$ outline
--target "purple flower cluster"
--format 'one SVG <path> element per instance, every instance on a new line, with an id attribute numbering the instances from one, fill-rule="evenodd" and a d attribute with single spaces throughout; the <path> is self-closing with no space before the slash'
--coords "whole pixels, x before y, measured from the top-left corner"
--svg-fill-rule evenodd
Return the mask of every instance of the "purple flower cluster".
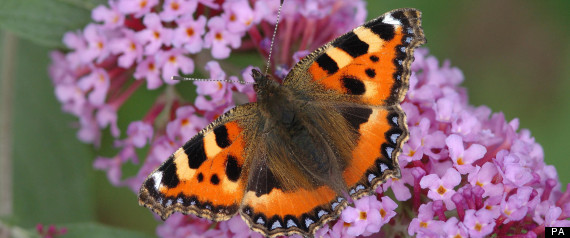
<path id="1" fill-rule="evenodd" d="M 50 71 L 56 96 L 62 104 L 62 110 L 78 117 L 78 137 L 81 141 L 99 146 L 102 135 L 108 128 L 118 152 L 114 157 L 97 157 L 93 167 L 106 171 L 110 182 L 117 186 L 127 186 L 136 192 L 146 176 L 187 140 L 225 111 L 241 102 L 256 100 L 251 85 L 223 82 L 195 82 L 197 95 L 194 101 L 188 101 L 178 94 L 171 76 L 199 73 L 213 79 L 252 82 L 251 65 L 240 72 L 226 72 L 220 63 L 237 51 L 257 50 L 264 57 L 268 56 L 279 1 L 157 0 L 109 0 L 108 5 L 99 6 L 92 11 L 93 22 L 80 31 L 67 33 L 63 40 L 69 51 L 53 51 Z M 457 237 L 499 235 L 537 236 L 543 234 L 545 226 L 570 226 L 570 188 L 563 194 L 554 166 L 544 164 L 542 149 L 525 129 L 518 131 L 518 119 L 507 122 L 501 113 L 492 113 L 488 107 L 470 107 L 465 89 L 458 86 L 463 80 L 462 73 L 447 62 L 442 65 L 423 48 L 415 53 L 409 92 L 402 106 L 407 115 L 411 138 L 403 147 L 400 159 L 402 178 L 390 180 L 377 189 L 375 196 L 364 197 L 345 209 L 339 218 L 317 231 L 316 237 L 399 236 L 414 235 L 420 237 L 452 236 Z M 294 63 L 317 47 L 363 23 L 366 13 L 363 1 L 335 0 L 288 0 L 283 7 L 280 24 L 271 60 L 276 78 L 283 78 Z M 239 216 L 217 223 L 191 216 L 175 214 L 157 229 L 158 236 L 167 237 L 262 237 L 252 231 Z M 159 90 L 160 94 L 140 120 L 130 122 L 123 137 L 117 123 L 122 105 L 138 90 Z M 138 163 L 142 148 L 147 150 L 143 163 L 136 175 L 122 175 L 125 163 Z"/>
<path id="2" fill-rule="evenodd" d="M 463 81 L 463 76 L 459 70 L 451 67 L 447 61 L 440 67 L 437 60 L 432 56 L 428 56 L 426 49 L 419 49 L 415 55 L 410 82 L 410 89 L 402 106 L 407 113 L 411 139 L 404 145 L 400 160 L 402 175 L 401 184 L 396 187 L 394 183 L 384 185 L 382 191 L 386 192 L 390 187 L 398 201 L 412 206 L 403 207 L 407 212 L 400 212 L 395 219 L 399 222 L 409 222 L 407 234 L 422 237 L 482 237 L 494 234 L 505 236 L 535 237 L 544 233 L 544 226 L 569 226 L 570 221 L 565 219 L 570 216 L 570 191 L 562 192 L 555 168 L 544 163 L 542 147 L 534 141 L 528 130 L 518 130 L 518 120 L 506 121 L 502 113 L 492 113 L 486 106 L 474 107 L 469 105 L 466 90 L 457 86 Z M 408 217 L 409 211 L 418 217 Z"/>

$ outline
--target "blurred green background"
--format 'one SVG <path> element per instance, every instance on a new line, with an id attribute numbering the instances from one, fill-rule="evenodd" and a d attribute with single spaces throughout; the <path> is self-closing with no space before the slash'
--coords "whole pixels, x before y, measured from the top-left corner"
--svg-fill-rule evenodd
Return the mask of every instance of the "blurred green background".
<path id="1" fill-rule="evenodd" d="M 138 206 L 136 195 L 126 188 L 117 188 L 110 185 L 103 172 L 95 171 L 91 166 L 97 151 L 75 139 L 75 117 L 62 113 L 47 73 L 49 61 L 48 53 L 56 47 L 61 47 L 62 32 L 81 28 L 90 21 L 90 9 L 106 0 L 1 0 L 0 5 L 0 21 L 1 87 L 0 105 L 10 105 L 0 108 L 0 114 L 11 121 L 12 127 L 3 127 L 1 133 L 12 141 L 11 150 L 0 151 L 0 155 L 11 156 L 11 164 L 4 164 L 0 171 L 12 171 L 12 193 L 9 187 L 0 191 L 0 196 L 11 196 L 14 204 L 6 209 L 12 216 L 4 216 L 4 223 L 32 229 L 37 223 L 65 225 L 83 233 L 74 233 L 94 237 L 131 237 L 154 236 L 157 223 L 147 209 Z M 472 105 L 488 105 L 494 112 L 503 111 L 508 119 L 519 118 L 522 128 L 528 128 L 544 149 L 546 163 L 555 165 L 563 184 L 570 183 L 570 174 L 563 169 L 570 167 L 566 149 L 570 146 L 567 139 L 570 132 L 570 62 L 570 1 L 490 1 L 372 1 L 368 3 L 369 19 L 395 8 L 414 7 L 423 11 L 423 26 L 428 42 L 426 46 L 439 60 L 450 59 L 453 65 L 461 69 L 466 79 L 463 84 L 468 90 Z M 102 235 L 90 230 L 105 230 Z M 124 133 L 126 124 L 120 122 Z M 11 101 L 4 101 L 11 96 Z"/>

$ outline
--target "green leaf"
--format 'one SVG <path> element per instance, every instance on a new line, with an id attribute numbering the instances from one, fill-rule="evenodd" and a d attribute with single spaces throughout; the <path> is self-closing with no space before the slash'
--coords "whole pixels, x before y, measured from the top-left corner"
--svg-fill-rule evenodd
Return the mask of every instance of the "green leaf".
<path id="1" fill-rule="evenodd" d="M 149 238 L 154 236 L 146 234 L 129 230 L 112 227 L 96 223 L 74 223 L 70 224 L 64 224 L 60 227 L 65 227 L 69 231 L 62 237 L 71 237 L 94 238 L 102 238 L 112 237 L 131 238 L 129 237 L 138 238 Z"/>
<path id="2" fill-rule="evenodd" d="M 65 32 L 80 29 L 91 21 L 91 9 L 98 5 L 107 2 L 103 0 L 90 0 L 86 1 L 78 0 L 2 0 L 0 3 L 0 27 L 13 33 L 21 37 L 42 45 L 54 47 L 63 47 L 62 38 Z"/>
<path id="3" fill-rule="evenodd" d="M 56 99 L 51 81 L 47 74 L 47 66 L 50 62 L 48 48 L 38 46 L 28 41 L 19 39 L 17 43 L 14 58 L 3 60 L 14 60 L 13 87 L 12 112 L 6 112 L 12 114 L 13 150 L 12 154 L 13 172 L 13 205 L 14 219 L 19 226 L 30 227 L 38 223 L 48 224 L 83 221 L 90 221 L 95 219 L 95 212 L 93 186 L 94 172 L 92 165 L 94 155 L 89 146 L 82 143 L 76 137 L 77 128 L 71 126 L 78 120 L 73 116 L 64 114 L 61 110 L 61 105 Z"/>

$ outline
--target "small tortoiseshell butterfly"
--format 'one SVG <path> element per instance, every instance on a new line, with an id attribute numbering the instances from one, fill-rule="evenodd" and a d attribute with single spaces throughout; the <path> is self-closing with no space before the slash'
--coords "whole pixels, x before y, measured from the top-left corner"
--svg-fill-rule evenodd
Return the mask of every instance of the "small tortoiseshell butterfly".
<path id="1" fill-rule="evenodd" d="M 140 189 L 139 203 L 151 209 L 165 219 L 176 211 L 218 221 L 226 220 L 239 213 L 252 229 L 270 237 L 297 233 L 309 237 L 325 223 L 337 218 L 348 202 L 370 194 L 387 179 L 400 176 L 398 155 L 408 136 L 405 115 L 399 104 L 407 92 L 414 49 L 425 41 L 420 19 L 421 13 L 414 9 L 398 9 L 387 13 L 341 36 L 307 56 L 295 65 L 286 77 L 282 85 L 255 70 L 253 72 L 257 102 L 238 106 L 221 116 L 191 139 L 148 177 Z"/>

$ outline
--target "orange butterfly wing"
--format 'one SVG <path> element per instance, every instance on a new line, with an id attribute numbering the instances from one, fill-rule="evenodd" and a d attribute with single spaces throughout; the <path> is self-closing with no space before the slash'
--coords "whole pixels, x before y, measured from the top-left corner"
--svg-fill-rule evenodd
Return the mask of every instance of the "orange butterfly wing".
<path id="1" fill-rule="evenodd" d="M 164 219 L 176 211 L 186 214 L 191 214 L 217 221 L 230 219 L 239 209 L 247 184 L 247 169 L 245 149 L 247 136 L 244 129 L 251 126 L 250 121 L 256 117 L 255 104 L 246 104 L 235 108 L 220 117 L 206 128 L 200 132 L 179 149 L 166 161 L 147 178 L 140 190 L 139 197 L 139 203 L 150 208 Z"/>

